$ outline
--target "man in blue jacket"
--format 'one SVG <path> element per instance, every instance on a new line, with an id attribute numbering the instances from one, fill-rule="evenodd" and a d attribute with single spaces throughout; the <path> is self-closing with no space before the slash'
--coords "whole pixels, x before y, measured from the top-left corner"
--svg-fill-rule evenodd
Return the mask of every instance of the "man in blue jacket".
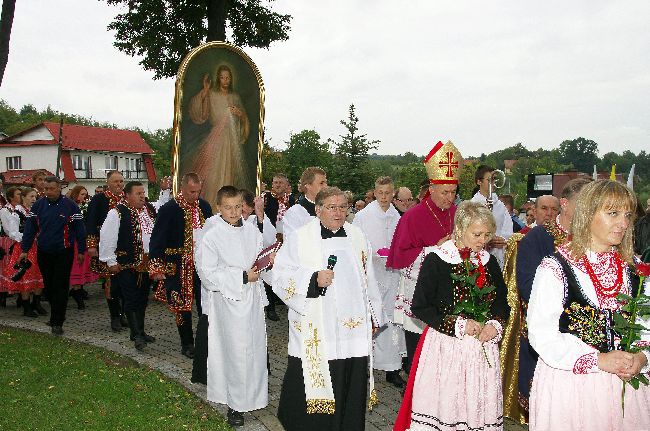
<path id="1" fill-rule="evenodd" d="M 36 239 L 37 243 L 37 262 L 43 277 L 44 289 L 51 307 L 50 319 L 51 333 L 60 336 L 63 332 L 62 326 L 65 319 L 69 289 L 69 280 L 74 254 L 74 244 L 77 244 L 79 264 L 83 262 L 86 249 L 86 235 L 82 215 L 76 203 L 61 194 L 61 185 L 59 179 L 53 176 L 45 177 L 44 197 L 35 202 L 27 216 L 21 247 L 23 252 L 20 256 L 20 261 L 26 261 L 28 252 Z"/>

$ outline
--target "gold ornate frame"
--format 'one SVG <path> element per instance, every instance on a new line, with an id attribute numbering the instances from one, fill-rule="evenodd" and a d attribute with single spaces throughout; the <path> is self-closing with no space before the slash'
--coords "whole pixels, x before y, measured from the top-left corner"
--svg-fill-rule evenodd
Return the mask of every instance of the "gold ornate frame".
<path id="1" fill-rule="evenodd" d="M 187 68 L 191 60 L 196 56 L 206 50 L 217 48 L 223 48 L 235 53 L 241 57 L 251 68 L 257 80 L 259 91 L 259 100 L 260 104 L 257 160 L 256 175 L 256 195 L 260 194 L 262 171 L 262 160 L 264 125 L 264 109 L 265 93 L 264 86 L 261 75 L 256 65 L 246 53 L 240 48 L 225 42 L 208 42 L 191 50 L 182 61 L 177 75 L 175 87 L 174 110 L 172 141 L 172 154 L 171 173 L 173 180 L 173 191 L 175 195 L 179 192 L 180 182 L 179 172 L 180 154 L 180 132 L 179 125 L 182 119 L 183 84 Z"/>

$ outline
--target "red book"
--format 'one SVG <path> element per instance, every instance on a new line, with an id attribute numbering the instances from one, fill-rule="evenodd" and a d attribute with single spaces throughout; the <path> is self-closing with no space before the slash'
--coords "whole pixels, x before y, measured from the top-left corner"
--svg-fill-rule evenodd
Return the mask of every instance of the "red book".
<path id="1" fill-rule="evenodd" d="M 253 266 L 257 268 L 256 272 L 259 273 L 272 267 L 271 255 L 279 250 L 283 242 L 278 241 L 277 240 L 275 243 L 268 247 L 264 249 L 259 253 Z"/>

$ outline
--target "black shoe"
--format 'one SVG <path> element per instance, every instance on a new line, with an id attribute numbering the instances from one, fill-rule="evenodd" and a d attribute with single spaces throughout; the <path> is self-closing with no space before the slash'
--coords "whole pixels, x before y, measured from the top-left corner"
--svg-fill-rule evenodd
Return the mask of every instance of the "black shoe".
<path id="1" fill-rule="evenodd" d="M 244 426 L 244 420 L 243 413 L 234 410 L 230 408 L 229 407 L 227 414 L 227 418 L 228 424 L 234 427 Z"/>
<path id="2" fill-rule="evenodd" d="M 26 317 L 33 317 L 31 318 L 39 317 L 39 314 L 33 309 L 31 304 L 30 301 L 23 301 L 23 315 Z"/>
<path id="3" fill-rule="evenodd" d="M 143 337 L 146 343 L 152 343 L 156 341 L 156 338 L 145 333 Z M 135 341 L 135 337 L 134 335 L 130 335 L 130 339 L 131 341 Z"/>
<path id="4" fill-rule="evenodd" d="M 87 300 L 89 298 L 89 294 L 88 293 L 84 288 L 83 285 L 79 291 L 81 292 L 81 296 L 83 300 Z"/>
<path id="5" fill-rule="evenodd" d="M 193 345 L 185 345 L 187 346 L 182 346 L 181 353 L 184 356 L 190 359 L 193 359 L 194 357 L 195 350 Z"/>
<path id="6" fill-rule="evenodd" d="M 58 336 L 62 335 L 64 331 L 63 332 L 62 326 L 58 326 L 54 325 L 52 326 L 51 327 L 51 333 L 54 335 L 58 335 Z"/>
<path id="7" fill-rule="evenodd" d="M 46 310 L 42 307 L 41 302 L 41 295 L 34 295 L 32 301 L 32 307 L 39 315 L 43 315 L 43 316 L 48 314 Z"/>
<path id="8" fill-rule="evenodd" d="M 71 295 L 77 304 L 78 310 L 82 310 L 86 308 L 83 296 L 81 290 L 71 290 Z"/>
<path id="9" fill-rule="evenodd" d="M 267 306 L 265 312 L 266 310 L 266 318 L 272 321 L 278 321 L 280 320 L 279 317 L 276 312 L 274 307 L 268 306 Z"/>
<path id="10" fill-rule="evenodd" d="M 401 389 L 405 387 L 406 383 L 402 378 L 400 375 L 399 370 L 395 371 L 387 371 L 386 374 L 386 381 L 394 386 L 399 389 Z"/>
<path id="11" fill-rule="evenodd" d="M 120 317 L 115 317 L 111 318 L 111 330 L 114 332 L 121 332 L 123 329 L 121 322 Z"/>

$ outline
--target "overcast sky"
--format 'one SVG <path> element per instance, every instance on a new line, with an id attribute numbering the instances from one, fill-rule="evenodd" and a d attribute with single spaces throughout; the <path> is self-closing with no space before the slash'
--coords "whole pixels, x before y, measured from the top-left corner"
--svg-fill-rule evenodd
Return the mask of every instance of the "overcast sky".
<path id="1" fill-rule="evenodd" d="M 486 153 L 522 142 L 527 148 L 554 148 L 563 140 L 581 136 L 597 141 L 600 152 L 650 149 L 650 2 L 646 0 L 614 1 L 592 0 L 568 1 L 432 1 L 344 0 L 298 1 L 278 0 L 272 3 L 276 11 L 293 15 L 289 41 L 274 43 L 269 50 L 244 49 L 260 69 L 266 88 L 266 130 L 273 146 L 283 148 L 291 133 L 314 128 L 324 138 L 337 138 L 344 131 L 338 120 L 346 118 L 349 104 L 356 104 L 360 130 L 381 141 L 377 153 L 398 155 L 408 150 L 424 156 L 437 140 L 452 140 L 466 156 Z M 174 79 L 152 81 L 152 72 L 142 70 L 136 58 L 126 56 L 112 46 L 113 34 L 105 29 L 118 10 L 97 0 L 18 0 L 16 7 L 8 64 L 0 96 L 16 109 L 29 102 L 41 110 L 46 106 L 127 127 L 134 126 L 152 129 L 172 127 Z"/>

